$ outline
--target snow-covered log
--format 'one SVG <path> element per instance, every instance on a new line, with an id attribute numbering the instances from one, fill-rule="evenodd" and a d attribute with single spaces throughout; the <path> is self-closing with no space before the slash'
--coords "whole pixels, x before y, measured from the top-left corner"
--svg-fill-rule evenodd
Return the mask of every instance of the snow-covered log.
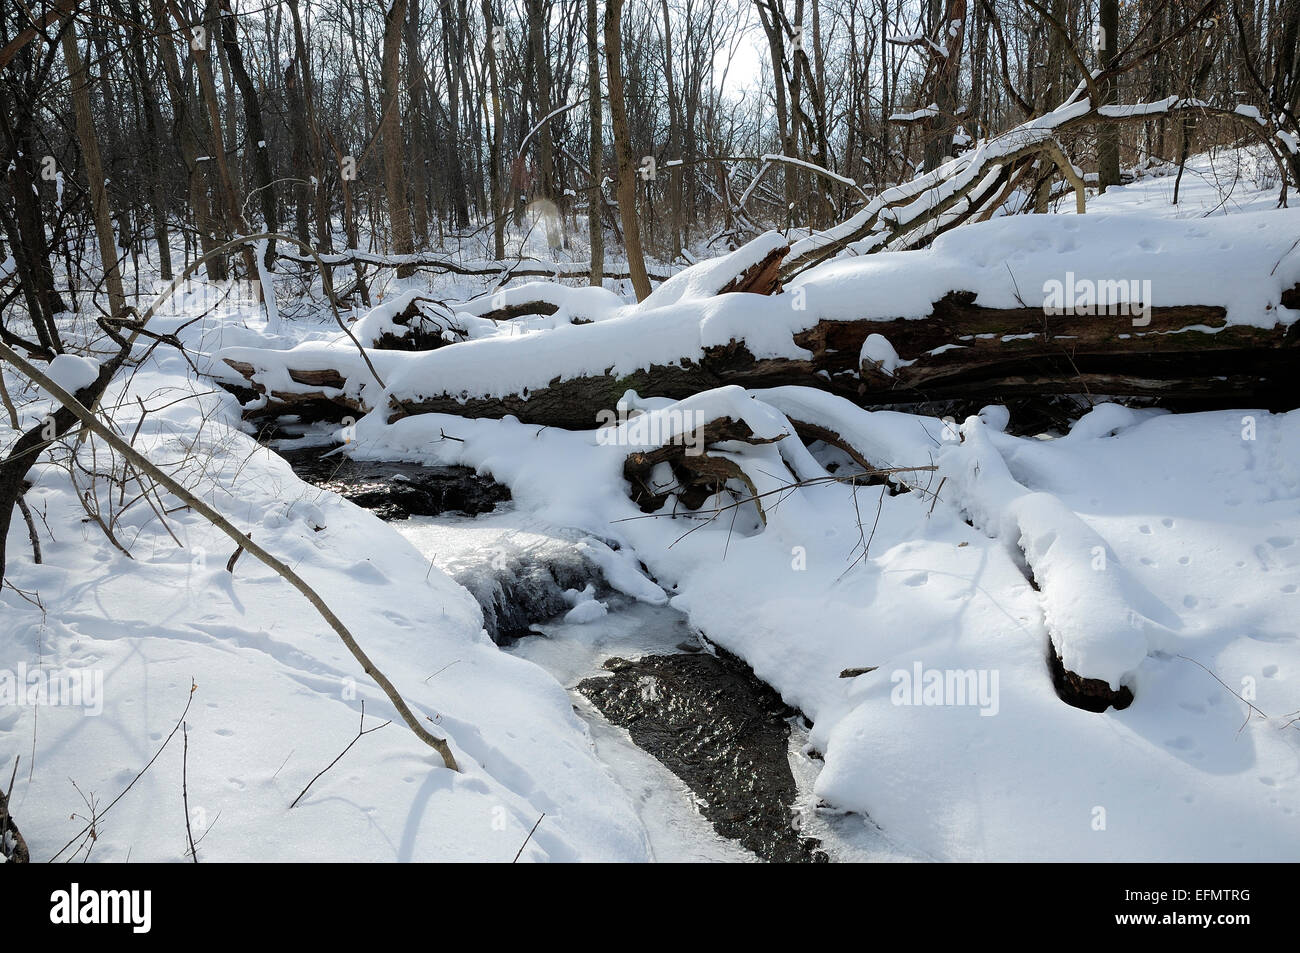
<path id="1" fill-rule="evenodd" d="M 269 400 L 249 409 L 254 415 L 301 410 L 300 403 L 333 402 L 344 413 L 380 408 L 390 417 L 433 411 L 476 417 L 516 416 L 525 422 L 584 428 L 631 388 L 644 396 L 680 398 L 729 383 L 751 388 L 799 384 L 823 389 L 863 406 L 943 400 L 991 401 L 1026 395 L 1075 394 L 1169 398 L 1193 405 L 1291 404 L 1297 339 L 1292 306 L 1300 302 L 1300 257 L 1293 248 L 1300 212 L 1277 211 L 1187 222 L 1161 222 L 1134 234 L 1122 216 L 1007 217 L 947 233 L 925 250 L 828 262 L 771 295 L 720 295 L 740 260 L 763 270 L 784 246 L 774 238 L 760 239 L 725 258 L 701 263 L 673 278 L 638 305 L 592 312 L 589 324 L 552 318 L 470 330 L 469 340 L 419 353 L 369 352 L 387 385 L 380 389 L 350 342 L 302 346 L 286 351 L 229 347 L 220 355 Z"/>
<path id="2" fill-rule="evenodd" d="M 659 445 L 630 452 L 624 463 L 623 474 L 630 487 L 632 499 L 647 513 L 658 511 L 672 495 L 688 510 L 698 510 L 707 500 L 733 486 L 743 487 L 741 499 L 752 503 L 761 522 L 766 523 L 764 505 L 754 481 L 732 451 L 747 446 L 759 446 L 774 443 L 790 435 L 774 421 L 767 427 L 759 426 L 757 431 L 741 414 L 734 418 L 717 410 L 695 409 L 681 405 L 666 409 L 638 413 L 622 424 L 620 436 L 629 442 L 647 441 Z"/>
<path id="3" fill-rule="evenodd" d="M 1267 123 L 1255 113 L 1209 106 L 1203 102 L 1173 96 L 1154 102 L 1123 106 L 1093 106 L 1086 100 L 1072 101 L 981 143 L 971 151 L 895 187 L 885 190 L 849 219 L 794 244 L 780 271 L 786 280 L 844 251 L 861 254 L 920 247 L 953 227 L 992 216 L 1026 175 L 1040 177 L 1052 167 L 1075 189 L 1078 213 L 1083 214 L 1084 182 L 1061 148 L 1059 137 L 1090 125 L 1143 121 L 1185 113 L 1217 116 L 1239 123 L 1266 146 L 1279 168 L 1285 197 L 1286 173 Z"/>

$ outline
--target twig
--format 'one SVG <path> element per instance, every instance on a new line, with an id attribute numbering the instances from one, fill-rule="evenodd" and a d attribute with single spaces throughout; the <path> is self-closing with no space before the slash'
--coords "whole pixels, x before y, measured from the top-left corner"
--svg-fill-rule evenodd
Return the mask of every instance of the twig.
<path id="1" fill-rule="evenodd" d="M 19 496 L 16 502 L 19 509 L 23 516 L 27 526 L 33 554 L 33 560 L 36 565 L 42 564 L 42 552 L 39 539 L 29 507 L 23 497 Z"/>
<path id="2" fill-rule="evenodd" d="M 94 815 L 95 820 L 91 821 L 54 855 L 50 859 L 50 863 L 54 862 L 74 843 L 93 828 L 95 821 L 102 817 L 129 792 L 136 782 L 145 774 L 167 746 L 177 730 L 181 729 L 182 724 L 192 702 L 193 695 L 198 687 L 192 679 L 191 687 L 184 709 L 176 724 L 150 760 L 132 780 L 113 800 L 103 811 Z"/>
<path id="3" fill-rule="evenodd" d="M 377 731 L 392 723 L 388 721 L 368 729 L 364 729 L 364 701 L 362 701 L 360 725 L 358 733 L 335 759 L 315 776 L 299 794 L 289 806 L 292 810 L 301 799 L 318 779 L 340 761 L 357 741 L 365 735 Z"/>
<path id="4" fill-rule="evenodd" d="M 530 830 L 525 840 L 521 845 L 515 857 L 512 861 L 512 864 L 517 862 L 528 842 L 539 825 L 546 815 L 544 811 Z"/>
<path id="5" fill-rule="evenodd" d="M 934 507 L 937 503 L 941 491 L 946 480 L 946 475 L 940 481 L 939 485 L 933 493 L 931 506 L 927 514 L 927 520 L 932 515 Z"/>
<path id="6" fill-rule="evenodd" d="M 198 864 L 197 850 L 192 833 L 187 791 L 187 766 L 188 746 L 187 725 L 182 721 L 183 747 L 182 780 L 182 788 L 183 804 L 185 812 L 186 830 L 190 848 L 190 853 L 194 863 Z"/>
<path id="7" fill-rule="evenodd" d="M 1194 664 L 1209 674 L 1236 698 L 1249 708 L 1245 719 L 1238 730 L 1238 735 L 1249 723 L 1251 711 L 1265 720 L 1269 720 L 1269 716 L 1242 696 L 1228 685 L 1213 671 L 1197 660 L 1180 654 L 1176 657 Z"/>
<path id="8" fill-rule="evenodd" d="M 240 544 L 229 558 L 225 568 L 227 572 L 232 574 L 236 563 L 244 551 L 244 547 Z"/>

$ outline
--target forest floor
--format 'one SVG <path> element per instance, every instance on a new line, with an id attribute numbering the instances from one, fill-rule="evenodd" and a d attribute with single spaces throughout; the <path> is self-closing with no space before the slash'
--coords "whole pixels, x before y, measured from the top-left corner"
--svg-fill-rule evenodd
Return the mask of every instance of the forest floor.
<path id="1" fill-rule="evenodd" d="M 808 388 L 711 391 L 685 408 L 728 412 L 777 433 L 791 407 L 812 405 L 854 431 L 884 465 L 938 467 L 901 491 L 824 480 L 854 466 L 839 449 L 789 438 L 733 452 L 770 501 L 694 519 L 644 513 L 628 496 L 621 469 L 629 445 L 602 433 L 436 414 L 296 428 L 305 439 L 258 444 L 234 399 L 172 348 L 160 347 L 105 398 L 118 428 L 240 526 L 314 585 L 434 733 L 447 737 L 463 770 L 453 774 L 399 722 L 366 734 L 314 782 L 358 733 L 396 717 L 392 707 L 302 597 L 247 554 L 229 572 L 230 541 L 186 509 L 165 515 L 78 469 L 40 463 L 29 495 L 44 558 L 35 565 L 21 520 L 11 530 L 0 640 L 10 686 L 39 677 L 48 697 L 0 707 L 0 774 L 17 770 L 9 804 L 36 859 L 185 860 L 192 835 L 200 860 L 740 860 L 754 856 L 714 831 L 698 788 L 667 771 L 581 691 L 584 679 L 612 677 L 609 660 L 723 651 L 780 695 L 791 786 L 782 796 L 793 827 L 836 860 L 1289 860 L 1300 848 L 1300 415 L 1247 408 L 1178 415 L 1099 402 L 1066 432 L 1012 436 L 1001 407 L 962 421 L 856 407 Z M 354 460 L 466 466 L 509 488 L 511 500 L 476 518 L 446 514 L 390 522 L 300 478 L 276 449 L 336 443 Z M 1147 176 L 1094 200 L 1088 208 L 1154 230 L 1171 220 L 1268 211 L 1276 199 L 1238 174 L 1236 152 L 1194 161 L 1172 208 L 1173 176 Z M 283 349 L 339 337 L 329 311 L 284 283 L 276 331 L 260 308 L 226 309 L 178 331 L 205 371 L 228 346 Z M 502 648 L 484 630 L 484 596 L 552 565 L 587 567 L 590 586 L 556 584 L 565 610 Z M 1133 704 L 1095 714 L 1062 703 L 1048 665 L 1050 632 L 1068 632 L 1079 655 L 1125 673 Z M 462 302 L 483 291 L 482 282 L 442 277 L 389 285 L 386 298 L 416 288 Z M 5 373 L 28 424 L 49 404 Z M 668 415 L 683 404 L 628 398 L 644 413 Z M 49 704 L 54 685 L 82 688 L 77 703 Z M 78 458 L 88 470 L 111 470 L 107 451 Z M 85 318 L 68 318 L 68 330 L 94 349 Z M 185 301 L 157 329 L 183 328 Z M 648 675 L 646 709 L 665 696 Z M 88 514 L 112 522 L 115 545 Z"/>

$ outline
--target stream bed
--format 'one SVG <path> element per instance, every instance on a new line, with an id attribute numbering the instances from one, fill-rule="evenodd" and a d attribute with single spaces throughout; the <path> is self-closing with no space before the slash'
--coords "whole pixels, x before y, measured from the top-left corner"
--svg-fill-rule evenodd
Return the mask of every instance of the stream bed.
<path id="1" fill-rule="evenodd" d="M 585 535 L 544 524 L 511 504 L 508 490 L 466 468 L 356 462 L 314 449 L 281 451 L 303 480 L 339 493 L 387 520 L 433 563 L 466 587 L 484 609 L 485 626 L 503 650 L 538 664 L 568 690 L 597 755 L 636 808 L 657 861 L 804 861 L 905 859 L 866 818 L 824 811 L 810 792 L 820 765 L 808 746 L 805 721 L 739 659 L 712 646 L 675 608 L 643 604 L 607 588 L 599 571 L 574 546 Z M 601 604 L 585 606 L 584 621 L 564 621 L 575 601 Z"/>

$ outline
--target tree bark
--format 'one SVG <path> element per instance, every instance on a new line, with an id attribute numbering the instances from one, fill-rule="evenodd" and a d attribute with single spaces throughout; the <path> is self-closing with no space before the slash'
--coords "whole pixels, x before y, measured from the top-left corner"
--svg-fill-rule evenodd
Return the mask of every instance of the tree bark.
<path id="1" fill-rule="evenodd" d="M 1099 191 L 1104 193 L 1108 187 L 1120 184 L 1119 128 L 1112 124 L 1106 124 L 1100 128 L 1098 136 L 1098 163 Z M 1102 32 L 1101 39 L 1100 65 L 1103 70 L 1108 69 L 1116 59 L 1119 22 L 1119 0 L 1100 0 L 1098 26 Z M 1117 103 L 1117 79 L 1109 75 L 1101 85 L 1102 95 L 1100 105 Z"/>
<path id="2" fill-rule="evenodd" d="M 77 43 L 75 26 L 69 25 L 62 35 L 63 54 L 68 69 L 77 135 L 87 176 L 93 216 L 108 297 L 110 316 L 119 316 L 125 307 L 125 295 L 118 263 L 118 248 L 97 137 L 93 122 L 88 73 L 83 63 Z"/>
<path id="3" fill-rule="evenodd" d="M 253 180 L 258 193 L 264 222 L 264 230 L 270 232 L 278 231 L 278 217 L 271 165 L 262 114 L 256 87 L 246 69 L 238 39 L 236 18 L 230 7 L 229 0 L 220 0 L 221 39 L 234 81 L 239 88 L 246 125 L 247 147 L 252 150 Z M 273 240 L 267 245 L 267 265 L 275 256 L 275 244 Z"/>
<path id="4" fill-rule="evenodd" d="M 610 108 L 613 125 L 617 172 L 617 192 L 624 233 L 624 242 L 634 291 L 638 300 L 646 299 L 651 290 L 642 250 L 637 205 L 636 173 L 633 167 L 624 94 L 621 43 L 621 19 L 623 0 L 606 0 L 605 36 Z"/>
<path id="5" fill-rule="evenodd" d="M 589 281 L 592 286 L 602 286 L 604 277 L 604 239 L 601 209 L 603 197 L 603 150 L 602 133 L 603 119 L 598 40 L 598 0 L 586 0 L 586 40 L 587 46 L 590 176 L 591 180 L 588 192 L 588 223 L 591 264 Z"/>
<path id="6" fill-rule="evenodd" d="M 394 0 L 386 16 L 381 69 L 383 91 L 381 129 L 386 196 L 388 201 L 393 250 L 399 255 L 414 253 L 412 225 L 404 171 L 404 152 L 398 100 L 400 84 L 400 53 L 408 0 Z M 409 277 L 414 270 L 407 266 L 398 269 L 398 277 Z"/>

